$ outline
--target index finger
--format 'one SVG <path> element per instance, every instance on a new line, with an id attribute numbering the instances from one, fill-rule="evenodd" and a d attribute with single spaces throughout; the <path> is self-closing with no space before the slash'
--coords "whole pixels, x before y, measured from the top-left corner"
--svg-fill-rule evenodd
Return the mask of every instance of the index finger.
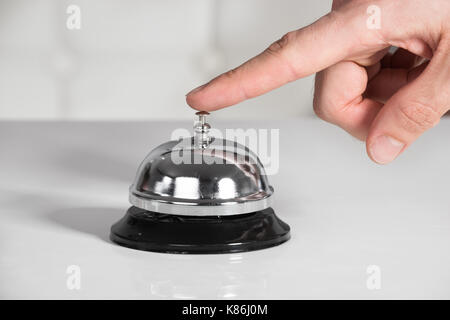
<path id="1" fill-rule="evenodd" d="M 354 7 L 349 6 L 338 11 L 333 11 L 310 25 L 301 29 L 287 33 L 279 40 L 275 42 L 259 55 L 249 60 L 240 66 L 217 77 L 206 84 L 188 93 L 186 100 L 191 107 L 199 110 L 212 111 L 236 104 L 244 100 L 255 97 L 279 87 L 287 83 L 320 71 L 338 62 L 358 54 L 361 49 L 360 39 L 366 37 L 367 46 L 363 49 L 380 44 L 379 38 L 375 37 L 370 38 L 370 32 L 367 34 L 365 7 L 352 5 Z"/>

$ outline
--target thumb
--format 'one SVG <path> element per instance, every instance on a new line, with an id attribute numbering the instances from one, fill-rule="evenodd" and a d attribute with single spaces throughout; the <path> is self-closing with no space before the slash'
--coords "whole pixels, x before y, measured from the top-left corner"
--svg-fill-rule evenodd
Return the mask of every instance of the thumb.
<path id="1" fill-rule="evenodd" d="M 371 126 L 366 143 L 368 155 L 374 161 L 380 164 L 386 164 L 392 161 L 423 133 L 437 124 L 443 114 L 450 109 L 450 51 L 449 38 L 441 42 L 428 66 L 420 76 L 404 87 L 391 97 L 380 111 Z"/>

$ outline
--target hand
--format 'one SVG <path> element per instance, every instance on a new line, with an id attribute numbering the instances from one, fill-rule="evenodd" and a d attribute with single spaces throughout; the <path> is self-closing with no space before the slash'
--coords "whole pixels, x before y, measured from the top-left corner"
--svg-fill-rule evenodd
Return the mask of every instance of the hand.
<path id="1" fill-rule="evenodd" d="M 263 52 L 237 68 L 223 74 L 189 93 L 186 98 L 189 105 L 198 110 L 212 111 L 236 104 L 246 99 L 255 97 L 295 80 L 317 72 L 314 99 L 314 110 L 319 117 L 341 127 L 354 136 L 365 141 L 368 154 L 375 162 L 382 164 L 391 162 L 425 131 L 436 125 L 444 113 L 450 109 L 450 0 L 334 0 L 331 12 L 309 26 L 286 34 Z M 368 25 L 368 9 L 373 4 L 380 9 L 380 28 L 373 28 Z M 387 52 L 392 45 L 399 48 L 394 54 Z"/>

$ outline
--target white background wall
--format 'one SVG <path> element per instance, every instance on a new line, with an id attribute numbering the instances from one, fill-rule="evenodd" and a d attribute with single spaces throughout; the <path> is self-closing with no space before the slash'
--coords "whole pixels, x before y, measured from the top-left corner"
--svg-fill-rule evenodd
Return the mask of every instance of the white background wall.
<path id="1" fill-rule="evenodd" d="M 331 1 L 323 0 L 66 0 L 0 0 L 0 119 L 87 119 L 98 120 L 143 119 L 192 119 L 193 111 L 185 104 L 185 95 L 190 89 L 239 64 L 261 51 L 288 31 L 307 25 L 329 11 Z M 312 115 L 313 77 L 309 77 L 237 106 L 214 113 L 217 118 L 279 118 Z M 81 7 L 81 30 L 67 30 L 67 7 L 72 4 Z"/>

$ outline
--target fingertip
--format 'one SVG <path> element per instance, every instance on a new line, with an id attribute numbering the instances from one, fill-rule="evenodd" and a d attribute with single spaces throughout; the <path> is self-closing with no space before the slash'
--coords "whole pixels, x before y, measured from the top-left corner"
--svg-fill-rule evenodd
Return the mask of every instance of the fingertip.
<path id="1" fill-rule="evenodd" d="M 242 90 L 239 90 L 234 81 L 226 75 L 224 74 L 193 90 L 186 95 L 186 101 L 189 106 L 196 110 L 205 111 L 213 111 L 228 107 L 236 104 L 246 99 L 242 95 Z"/>
<path id="2" fill-rule="evenodd" d="M 186 94 L 186 102 L 189 106 L 195 110 L 202 111 L 211 111 L 211 108 L 207 108 L 209 107 L 204 103 L 205 98 L 203 93 L 203 89 L 208 85 L 204 84 L 200 86 L 196 88 L 195 88 Z"/>
<path id="3" fill-rule="evenodd" d="M 370 135 L 366 143 L 366 150 L 368 155 L 371 160 L 378 164 L 383 165 L 389 164 L 393 161 L 403 152 L 406 147 L 405 143 L 387 134 L 383 134 L 375 137 Z"/>
<path id="4" fill-rule="evenodd" d="M 193 109 L 199 111 L 209 111 L 207 112 L 214 111 L 220 109 L 220 107 L 215 107 L 217 106 L 213 105 L 211 101 L 208 104 L 208 100 L 207 95 L 206 95 L 201 91 L 195 91 L 197 92 L 188 93 L 186 96 L 186 103 Z"/>
<path id="5" fill-rule="evenodd" d="M 370 142 L 370 135 L 366 140 L 366 145 L 365 143 L 366 149 L 366 153 L 369 159 L 374 163 L 380 165 L 384 165 L 387 163 L 380 163 L 379 160 L 375 159 L 374 155 L 373 157 L 372 148 L 373 144 L 371 140 Z"/>
<path id="6" fill-rule="evenodd" d="M 197 92 L 201 91 L 207 84 L 208 83 L 201 85 L 193 89 L 186 94 L 186 96 L 188 96 L 196 93 Z"/>
<path id="7" fill-rule="evenodd" d="M 186 96 L 186 102 L 192 109 L 200 111 L 207 111 L 202 109 L 198 104 L 198 103 L 195 98 L 195 95 L 190 93 L 189 92 Z"/>

